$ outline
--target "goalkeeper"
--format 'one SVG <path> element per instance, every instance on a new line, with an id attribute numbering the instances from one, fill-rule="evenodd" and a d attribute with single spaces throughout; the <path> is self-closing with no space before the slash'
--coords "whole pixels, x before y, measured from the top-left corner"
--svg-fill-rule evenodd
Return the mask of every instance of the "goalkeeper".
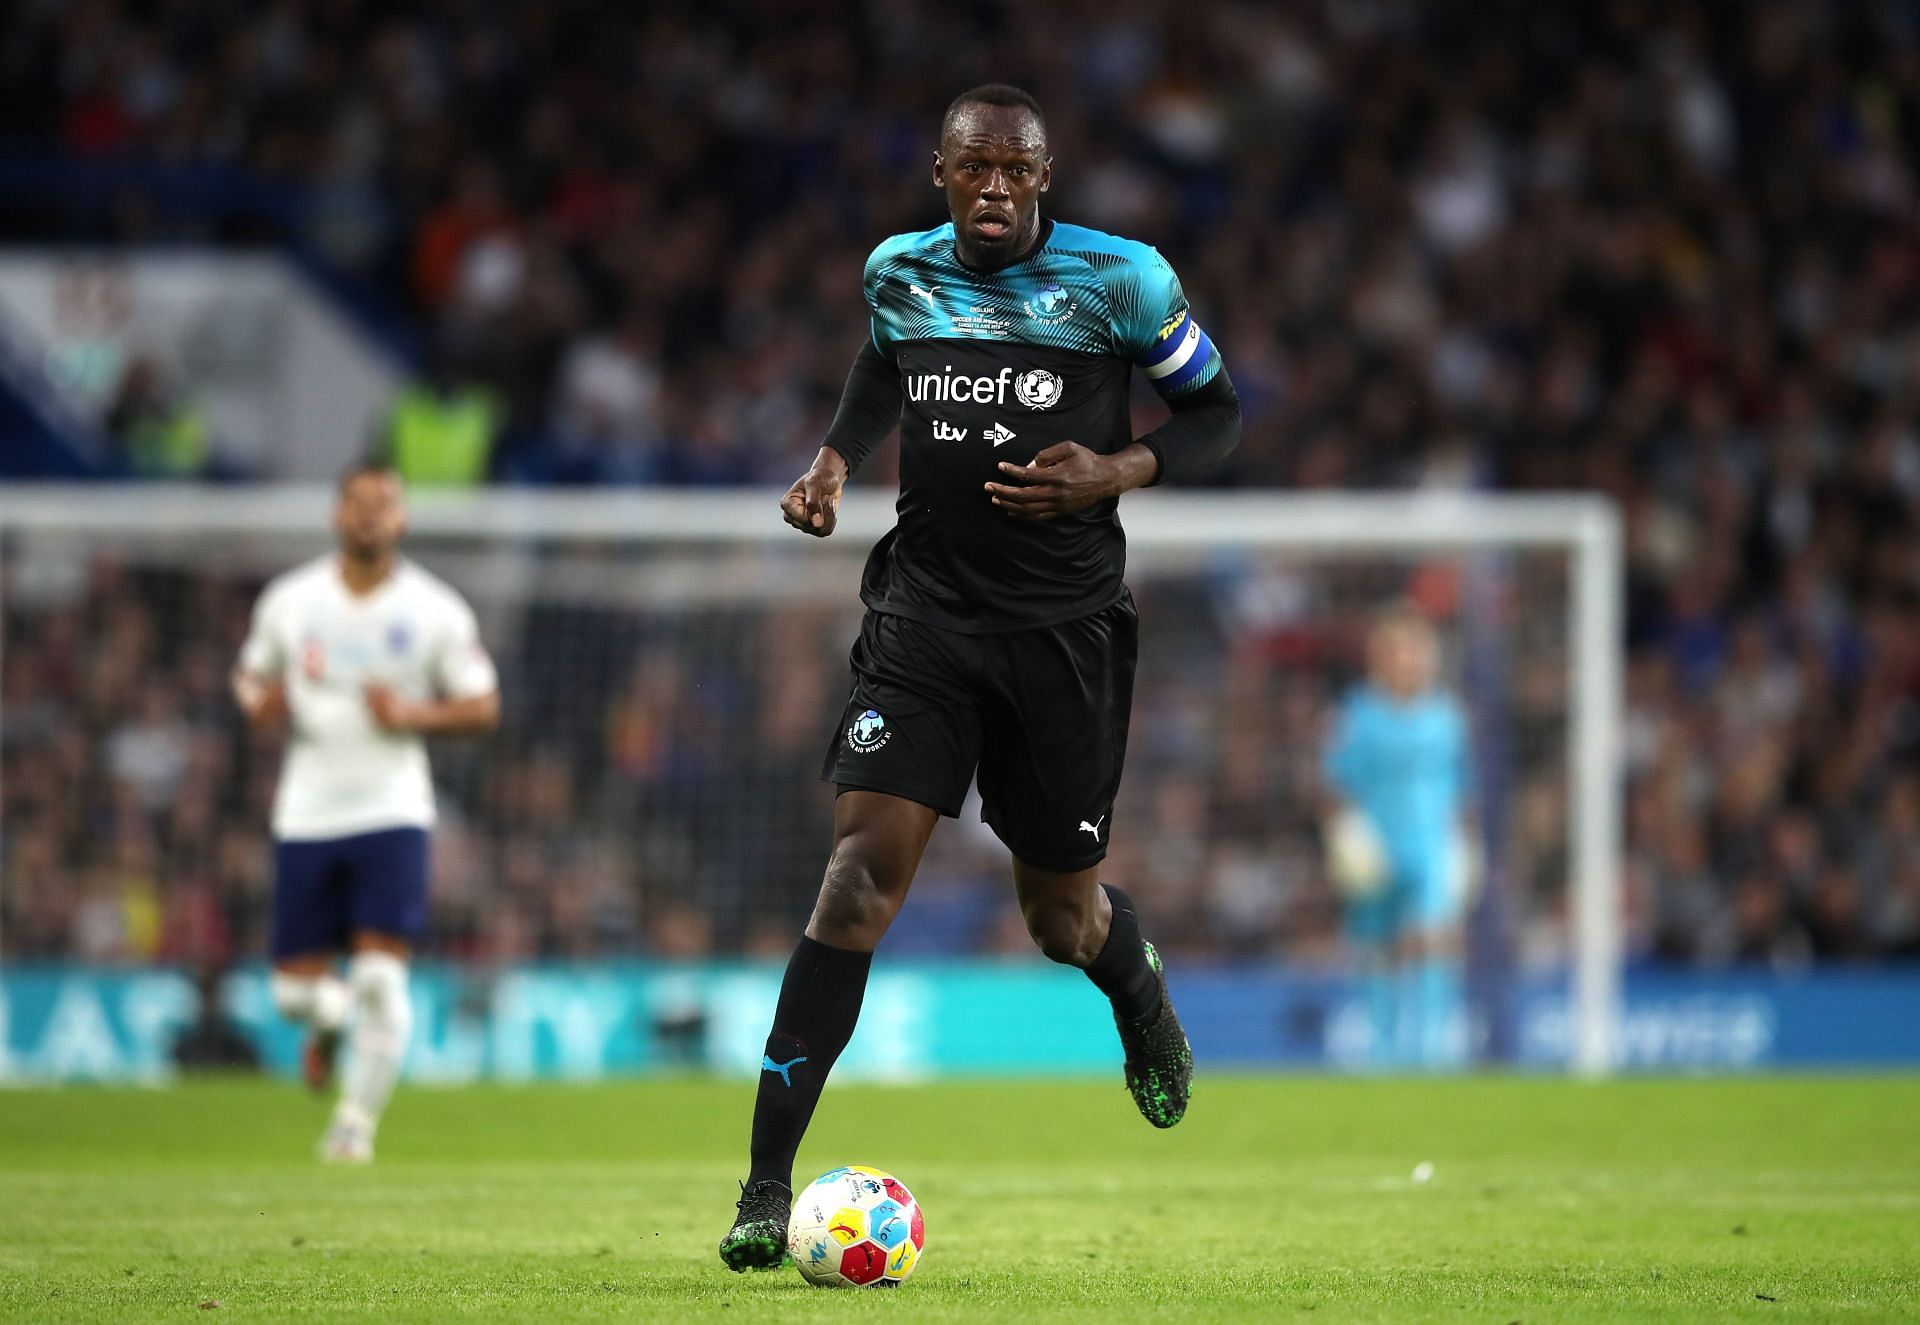
<path id="1" fill-rule="evenodd" d="M 1369 1061 L 1373 1067 L 1436 1070 L 1463 1064 L 1467 1041 L 1463 993 L 1461 923 L 1475 871 L 1467 811 L 1467 741 L 1464 715 L 1456 699 L 1436 686 L 1438 646 L 1433 629 L 1422 616 L 1400 607 L 1378 619 L 1368 640 L 1368 676 L 1342 702 L 1324 766 L 1333 803 L 1326 832 L 1329 874 L 1343 897 L 1347 933 L 1359 959 L 1369 1028 Z"/>

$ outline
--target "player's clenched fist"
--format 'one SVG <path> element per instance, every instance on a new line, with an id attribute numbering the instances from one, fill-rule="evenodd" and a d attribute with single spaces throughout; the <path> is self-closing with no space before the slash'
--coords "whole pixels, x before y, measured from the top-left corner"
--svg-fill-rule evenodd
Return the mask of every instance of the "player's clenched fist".
<path id="1" fill-rule="evenodd" d="M 790 526 L 817 537 L 826 537 L 834 531 L 840 497 L 848 472 L 846 460 L 832 447 L 822 447 L 811 468 L 791 487 L 781 503 L 783 517 Z"/>
<path id="2" fill-rule="evenodd" d="M 363 691 L 370 715 L 377 726 L 390 733 L 399 734 L 410 733 L 416 729 L 412 707 L 391 688 L 381 683 L 369 681 L 363 684 Z"/>
<path id="3" fill-rule="evenodd" d="M 1005 480 L 984 485 L 992 504 L 1018 519 L 1044 521 L 1070 515 L 1152 481 L 1158 465 L 1149 448 L 1137 443 L 1114 455 L 1102 455 L 1069 440 L 1045 448 L 1025 467 L 1002 461 L 998 467 Z"/>

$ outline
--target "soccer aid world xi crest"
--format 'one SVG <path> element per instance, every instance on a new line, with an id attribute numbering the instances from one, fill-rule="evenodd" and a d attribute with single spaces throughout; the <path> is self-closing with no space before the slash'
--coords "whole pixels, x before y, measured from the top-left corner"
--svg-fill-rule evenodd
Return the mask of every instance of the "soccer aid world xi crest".
<path id="1" fill-rule="evenodd" d="M 846 740 L 851 749 L 858 753 L 873 753 L 884 747 L 889 742 L 892 733 L 887 727 L 884 718 L 876 710 L 866 709 L 854 720 L 846 731 Z"/>

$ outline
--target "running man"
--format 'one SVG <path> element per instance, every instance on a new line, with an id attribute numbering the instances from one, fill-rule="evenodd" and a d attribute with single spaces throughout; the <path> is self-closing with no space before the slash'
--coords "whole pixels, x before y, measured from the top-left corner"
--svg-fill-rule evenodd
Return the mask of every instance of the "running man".
<path id="1" fill-rule="evenodd" d="M 1003 84 L 963 92 L 946 110 L 931 179 L 946 197 L 951 223 L 882 242 L 864 268 L 871 327 L 822 450 L 781 502 L 787 523 L 817 538 L 832 535 L 846 479 L 897 424 L 903 437 L 897 526 L 872 549 L 862 581 L 865 621 L 852 653 L 853 687 L 822 771 L 837 788 L 833 847 L 813 914 L 786 970 L 763 1060 L 751 1136 L 751 1168 L 720 1256 L 734 1270 L 778 1266 L 784 1255 L 795 1155 L 830 1070 L 854 1030 L 875 948 L 902 904 L 937 819 L 956 816 L 976 772 L 986 821 L 1010 850 L 1015 890 L 1031 936 L 1049 959 L 1082 968 L 1113 1005 L 1134 1104 L 1156 1128 L 1176 1125 L 1187 1110 L 1192 1058 L 1153 948 L 1144 941 L 1128 895 L 1099 881 L 1128 734 L 1137 622 L 1126 584 L 1118 499 L 1131 489 L 1199 475 L 1236 445 L 1241 412 L 1226 373 L 1164 259 L 1145 244 L 1042 218 L 1039 204 L 1052 179 L 1045 118 L 1031 95 Z M 1137 367 L 1171 407 L 1171 420 L 1139 439 L 1130 431 L 1129 380 Z"/>
<path id="2" fill-rule="evenodd" d="M 341 480 L 333 519 L 338 551 L 284 573 L 266 586 L 231 682 L 237 703 L 256 728 L 290 724 L 290 738 L 271 816 L 276 849 L 272 993 L 281 1014 L 310 1028 L 302 1069 L 315 1092 L 327 1089 L 343 1036 L 351 1032 L 350 1059 L 339 1100 L 319 1150 L 327 1161 L 369 1162 L 376 1130 L 403 1061 L 413 1022 L 406 962 L 425 930 L 433 786 L 423 737 L 480 734 L 497 726 L 500 706 L 495 668 L 479 639 L 473 612 L 451 587 L 397 554 L 407 524 L 401 482 L 391 468 L 369 463 L 350 469 Z"/>

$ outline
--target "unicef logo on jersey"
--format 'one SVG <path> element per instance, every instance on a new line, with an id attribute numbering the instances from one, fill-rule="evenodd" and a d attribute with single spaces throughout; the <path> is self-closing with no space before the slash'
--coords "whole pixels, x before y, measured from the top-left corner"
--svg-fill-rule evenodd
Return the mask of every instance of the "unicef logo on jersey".
<path id="1" fill-rule="evenodd" d="M 847 729 L 846 738 L 850 747 L 857 753 L 873 753 L 884 747 L 890 740 L 892 733 L 886 726 L 884 718 L 876 710 L 868 709 L 860 714 Z"/>
<path id="2" fill-rule="evenodd" d="M 1023 302 L 1023 308 L 1029 317 L 1046 324 L 1053 324 L 1070 320 L 1077 310 L 1077 304 L 1066 290 L 1056 282 L 1048 282 L 1033 297 Z"/>
<path id="3" fill-rule="evenodd" d="M 1064 381 L 1059 375 L 1043 369 L 1031 369 L 1019 375 L 1014 382 L 1015 395 L 1022 404 L 1033 410 L 1048 410 L 1059 401 L 1064 392 Z"/>

